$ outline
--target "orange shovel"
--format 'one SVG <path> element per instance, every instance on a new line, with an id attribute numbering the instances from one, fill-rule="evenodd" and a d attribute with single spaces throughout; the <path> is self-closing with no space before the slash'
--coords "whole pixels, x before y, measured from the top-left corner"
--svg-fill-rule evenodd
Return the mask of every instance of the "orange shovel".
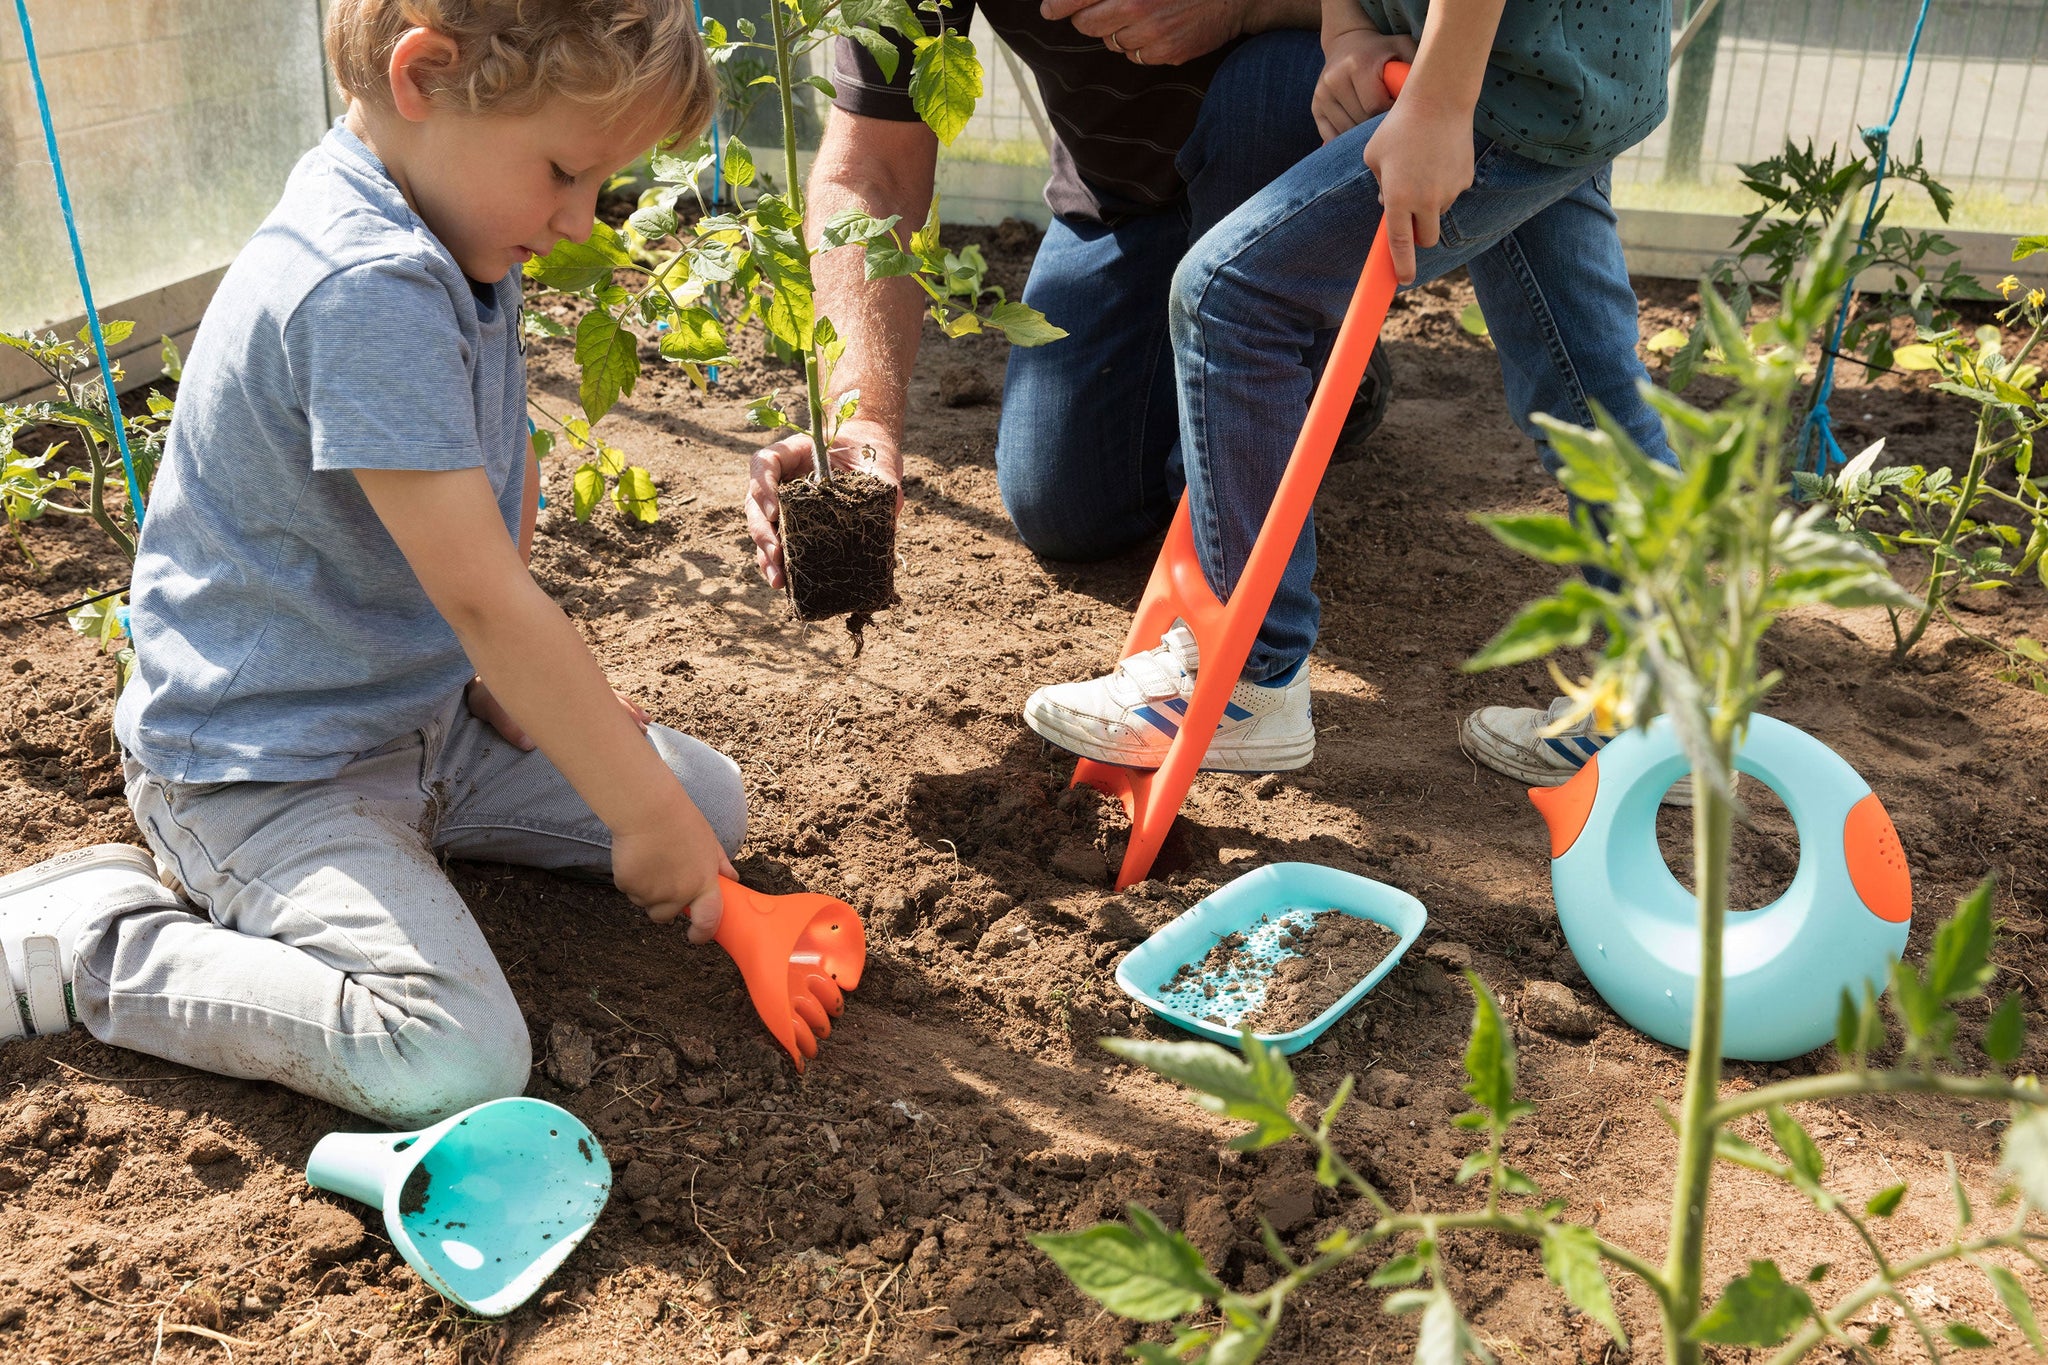
<path id="1" fill-rule="evenodd" d="M 1384 220 L 1379 228 L 1273 502 L 1235 588 L 1227 601 L 1219 601 L 1210 589 L 1197 555 L 1188 496 L 1182 499 L 1136 613 L 1124 656 L 1151 649 L 1177 620 L 1185 623 L 1199 642 L 1201 668 L 1175 738 L 1157 770 L 1133 769 L 1082 758 L 1076 766 L 1072 785 L 1086 785 L 1120 798 L 1132 820 L 1132 831 L 1115 886 L 1120 890 L 1146 879 L 1205 756 L 1305 522 L 1392 301 L 1397 284 Z M 1380 74 L 1389 95 L 1398 96 L 1410 70 L 1407 63 L 1388 61 Z"/>
<path id="2" fill-rule="evenodd" d="M 818 1040 L 830 1034 L 832 1020 L 844 1011 L 844 992 L 857 988 L 865 963 L 864 929 L 859 916 L 844 902 L 814 892 L 776 896 L 752 891 L 734 881 L 720 877 L 724 913 L 714 939 L 738 965 L 756 1011 L 772 1035 L 789 1052 L 799 1073 L 818 1051 Z"/>

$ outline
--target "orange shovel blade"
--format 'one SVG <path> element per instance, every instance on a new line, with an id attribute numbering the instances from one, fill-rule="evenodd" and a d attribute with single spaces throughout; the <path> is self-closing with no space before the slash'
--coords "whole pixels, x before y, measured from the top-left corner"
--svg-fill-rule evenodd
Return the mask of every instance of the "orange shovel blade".
<path id="1" fill-rule="evenodd" d="M 857 987 L 865 964 L 864 928 L 858 914 L 843 901 L 812 893 L 776 896 L 753 892 L 736 882 L 720 878 L 725 911 L 714 939 L 737 963 L 759 1017 L 802 1072 L 807 1058 L 817 1056 L 817 1040 L 830 1035 L 830 1020 L 844 1010 L 844 992 Z"/>

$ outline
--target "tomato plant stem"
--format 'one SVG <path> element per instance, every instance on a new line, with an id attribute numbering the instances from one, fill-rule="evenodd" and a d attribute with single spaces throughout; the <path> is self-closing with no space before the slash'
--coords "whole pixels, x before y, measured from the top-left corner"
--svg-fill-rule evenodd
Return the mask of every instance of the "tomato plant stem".
<path id="1" fill-rule="evenodd" d="M 769 9 L 777 66 L 777 91 L 782 121 L 787 193 L 793 216 L 797 221 L 796 241 L 805 276 L 809 277 L 811 256 L 799 169 L 793 94 L 793 72 L 791 42 L 782 0 L 770 0 Z M 821 361 L 814 323 L 812 336 L 803 353 L 810 433 L 813 441 L 813 475 L 821 484 L 833 481 L 829 458 L 822 386 Z"/>
<path id="2" fill-rule="evenodd" d="M 1663 1277 L 1670 1293 L 1663 1301 L 1666 1360 L 1674 1365 L 1698 1365 L 1702 1348 L 1687 1336 L 1700 1310 L 1708 1193 L 1712 1172 L 1716 1127 L 1712 1115 L 1719 1096 L 1721 1065 L 1723 942 L 1727 902 L 1732 810 L 1730 798 L 1712 783 L 1696 778 L 1693 822 L 1695 875 L 1701 943 L 1690 1051 L 1680 1117 L 1678 1164 L 1674 1184 L 1671 1235 Z M 1716 735 L 1716 749 L 1726 772 L 1732 755 L 1732 738 Z"/>

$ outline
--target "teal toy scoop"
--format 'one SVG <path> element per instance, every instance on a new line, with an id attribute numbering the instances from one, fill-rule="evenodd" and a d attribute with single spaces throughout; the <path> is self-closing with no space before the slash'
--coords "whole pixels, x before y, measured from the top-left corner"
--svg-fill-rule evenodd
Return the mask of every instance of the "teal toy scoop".
<path id="1" fill-rule="evenodd" d="M 425 1129 L 407 1133 L 334 1133 L 321 1139 L 308 1159 L 307 1178 L 312 1185 L 381 1209 L 391 1241 L 407 1263 L 442 1296 L 483 1317 L 502 1317 L 531 1297 L 588 1233 L 608 1199 L 612 1171 L 593 1133 L 570 1112 L 543 1101 L 519 1096 L 480 1104 Z"/>

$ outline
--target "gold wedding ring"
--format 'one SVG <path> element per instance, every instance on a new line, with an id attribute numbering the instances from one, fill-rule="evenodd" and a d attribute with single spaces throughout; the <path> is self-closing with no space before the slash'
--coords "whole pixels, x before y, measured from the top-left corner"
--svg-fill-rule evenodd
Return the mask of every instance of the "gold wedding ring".
<path id="1" fill-rule="evenodd" d="M 1106 45 L 1113 51 L 1123 55 L 1124 52 L 1117 40 L 1117 32 L 1114 31 L 1105 38 Z"/>

